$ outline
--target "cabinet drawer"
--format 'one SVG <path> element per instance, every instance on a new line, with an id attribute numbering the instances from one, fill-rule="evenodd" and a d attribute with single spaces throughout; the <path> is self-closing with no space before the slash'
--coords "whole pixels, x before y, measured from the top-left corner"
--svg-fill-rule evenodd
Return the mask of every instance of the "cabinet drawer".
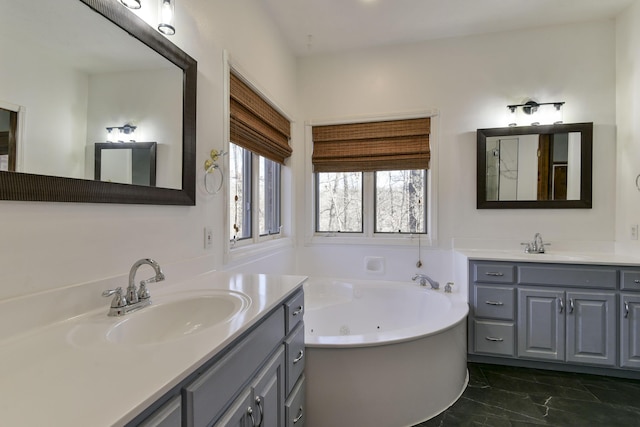
<path id="1" fill-rule="evenodd" d="M 482 353 L 507 356 L 514 356 L 515 352 L 515 327 L 513 323 L 482 321 L 475 320 L 474 323 L 474 349 L 475 353 Z"/>
<path id="2" fill-rule="evenodd" d="M 304 325 L 301 321 L 295 330 L 285 341 L 286 366 L 285 375 L 286 386 L 285 391 L 286 396 L 290 393 L 304 369 L 305 361 L 304 328 Z"/>
<path id="3" fill-rule="evenodd" d="M 480 263 L 476 264 L 473 264 L 473 279 L 475 282 L 494 283 L 513 283 L 515 275 L 515 266 L 510 264 L 488 263 Z"/>
<path id="4" fill-rule="evenodd" d="M 528 285 L 537 284 L 551 286 L 558 286 L 609 289 L 615 289 L 617 282 L 617 272 L 615 268 L 609 268 L 597 266 L 568 266 L 546 265 L 523 265 L 518 267 L 519 283 Z"/>
<path id="5" fill-rule="evenodd" d="M 503 287 L 483 285 L 475 285 L 475 300 L 474 315 L 478 317 L 507 320 L 513 320 L 515 313 L 515 289 L 512 287 Z"/>
<path id="6" fill-rule="evenodd" d="M 285 333 L 288 334 L 302 321 L 304 312 L 304 295 L 302 291 L 295 295 L 289 300 L 285 304 L 285 315 L 286 323 L 285 327 L 286 331 Z"/>
<path id="7" fill-rule="evenodd" d="M 271 354 L 284 338 L 284 309 L 280 308 L 257 327 L 218 362 L 206 371 L 195 381 L 183 389 L 186 417 L 185 427 L 193 427 L 208 426 L 216 419 L 238 391 L 248 382 L 264 362 L 265 355 Z"/>
<path id="8" fill-rule="evenodd" d="M 621 275 L 622 275 L 621 280 L 621 290 L 634 291 L 632 290 L 640 291 L 640 271 L 622 270 Z"/>
<path id="9" fill-rule="evenodd" d="M 293 391 L 285 404 L 286 427 L 299 427 L 304 426 L 305 406 L 305 377 L 304 374 L 296 384 Z"/>

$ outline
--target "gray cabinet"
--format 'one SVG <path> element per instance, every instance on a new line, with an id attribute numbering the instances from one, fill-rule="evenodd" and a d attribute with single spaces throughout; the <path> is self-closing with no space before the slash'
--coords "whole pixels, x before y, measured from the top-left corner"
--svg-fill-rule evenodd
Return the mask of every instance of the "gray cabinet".
<path id="1" fill-rule="evenodd" d="M 141 420 L 135 419 L 128 426 L 195 427 L 223 426 L 236 427 L 280 427 L 289 424 L 285 417 L 290 411 L 288 404 L 294 402 L 303 413 L 304 399 L 304 355 L 303 292 L 299 291 L 261 320 L 241 338 L 237 340 L 200 368 L 190 377 L 162 399 L 169 402 L 159 407 Z M 305 424 L 301 416 L 296 423 L 296 427 Z"/>
<path id="2" fill-rule="evenodd" d="M 615 294 L 611 292 L 567 292 L 551 288 L 519 288 L 518 293 L 518 356 L 526 358 L 583 363 L 606 366 L 614 366 L 616 362 L 616 337 Z"/>
<path id="3" fill-rule="evenodd" d="M 621 336 L 620 343 L 620 366 L 627 368 L 633 368 L 640 369 L 640 294 L 622 293 L 620 296 L 620 304 L 621 308 L 620 313 Z"/>
<path id="4" fill-rule="evenodd" d="M 559 363 L 596 373 L 612 373 L 622 370 L 640 370 L 640 267 L 602 265 L 580 265 L 522 262 L 480 261 L 469 262 L 469 300 L 470 304 L 468 352 L 470 360 L 489 361 L 494 358 L 511 359 L 513 363 L 542 367 L 550 366 L 548 362 Z"/>

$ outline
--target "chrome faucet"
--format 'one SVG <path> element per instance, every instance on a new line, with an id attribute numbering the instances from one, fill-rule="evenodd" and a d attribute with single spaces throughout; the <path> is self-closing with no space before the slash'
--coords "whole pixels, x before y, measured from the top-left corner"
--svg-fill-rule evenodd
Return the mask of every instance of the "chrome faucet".
<path id="1" fill-rule="evenodd" d="M 419 282 L 420 286 L 426 286 L 427 282 L 430 284 L 431 288 L 435 290 L 439 289 L 439 282 L 436 281 L 429 277 L 428 275 L 422 274 L 417 273 L 412 279 L 414 281 L 418 280 L 419 278 Z"/>
<path id="2" fill-rule="evenodd" d="M 521 243 L 521 245 L 525 246 L 524 252 L 527 253 L 541 254 L 545 253 L 545 245 L 551 245 L 548 243 L 544 243 L 542 237 L 540 233 L 535 233 L 533 241 L 524 243 Z"/>
<path id="3" fill-rule="evenodd" d="M 109 316 L 121 316 L 147 306 L 151 304 L 150 295 L 146 285 L 150 283 L 158 282 L 164 280 L 165 276 L 161 269 L 160 265 L 156 261 L 147 258 L 136 261 L 131 268 L 129 275 L 129 279 L 128 286 L 124 294 L 121 287 L 110 290 L 105 290 L 102 294 L 105 298 L 114 295 L 110 307 Z M 155 272 L 155 276 L 151 278 L 141 281 L 139 289 L 136 289 L 135 280 L 135 276 L 139 267 L 146 264 L 151 266 Z"/>

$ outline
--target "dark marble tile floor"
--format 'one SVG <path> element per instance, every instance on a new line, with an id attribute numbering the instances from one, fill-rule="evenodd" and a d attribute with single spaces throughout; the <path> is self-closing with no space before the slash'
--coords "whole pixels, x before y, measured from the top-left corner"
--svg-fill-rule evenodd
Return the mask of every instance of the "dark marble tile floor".
<path id="1" fill-rule="evenodd" d="M 469 385 L 459 400 L 443 413 L 432 419 L 413 427 L 461 427 L 465 426 L 516 427 L 549 426 L 560 427 L 627 427 L 640 426 L 640 380 L 623 379 L 592 375 L 473 363 L 469 363 Z"/>

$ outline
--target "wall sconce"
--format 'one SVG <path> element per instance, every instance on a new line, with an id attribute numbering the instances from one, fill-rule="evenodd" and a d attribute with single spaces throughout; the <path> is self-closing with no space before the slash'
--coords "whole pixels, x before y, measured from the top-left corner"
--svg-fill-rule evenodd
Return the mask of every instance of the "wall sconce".
<path id="1" fill-rule="evenodd" d="M 175 0 L 160 0 L 160 11 L 159 9 L 160 22 L 158 26 L 158 31 L 166 35 L 174 35 L 175 33 L 174 21 L 175 11 Z"/>
<path id="2" fill-rule="evenodd" d="M 519 122 L 528 122 L 534 126 L 542 124 L 559 124 L 563 122 L 563 114 L 562 109 L 565 102 L 558 102 L 540 103 L 530 100 L 523 104 L 507 105 L 509 117 L 509 126 L 517 126 Z M 520 110 L 525 116 L 519 116 Z"/>
<path id="3" fill-rule="evenodd" d="M 125 6 L 131 9 L 140 9 L 141 7 L 141 1 L 139 0 L 120 0 L 121 3 Z"/>
<path id="4" fill-rule="evenodd" d="M 133 135 L 137 127 L 129 124 L 126 124 L 120 127 L 106 127 L 107 133 L 107 142 L 135 142 Z"/>

